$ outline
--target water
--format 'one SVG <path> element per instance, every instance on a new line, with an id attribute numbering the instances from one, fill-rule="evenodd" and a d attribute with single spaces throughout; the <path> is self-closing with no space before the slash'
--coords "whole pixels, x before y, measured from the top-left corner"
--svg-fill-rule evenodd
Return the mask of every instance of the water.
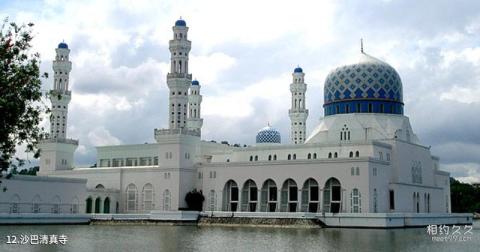
<path id="1" fill-rule="evenodd" d="M 470 241 L 458 242 L 434 242 L 424 228 L 392 229 L 387 230 L 377 229 L 327 229 L 279 228 L 225 227 L 169 226 L 153 225 L 46 225 L 24 226 L 0 226 L 0 234 L 1 240 L 0 251 L 100 251 L 104 252 L 113 251 L 244 251 L 456 251 L 480 251 L 480 222 L 476 220 Z M 65 234 L 68 238 L 67 245 L 16 245 L 6 244 L 6 235 L 19 235 L 21 234 Z"/>

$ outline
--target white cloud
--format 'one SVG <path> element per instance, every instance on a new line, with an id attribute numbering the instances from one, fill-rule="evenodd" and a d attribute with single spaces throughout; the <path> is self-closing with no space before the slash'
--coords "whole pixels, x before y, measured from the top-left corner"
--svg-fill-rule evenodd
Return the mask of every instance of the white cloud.
<path id="1" fill-rule="evenodd" d="M 95 146 L 116 145 L 118 145 L 122 143 L 119 139 L 114 136 L 112 136 L 108 130 L 101 126 L 100 126 L 98 127 L 97 127 L 92 131 L 88 134 L 88 139 L 91 144 Z"/>

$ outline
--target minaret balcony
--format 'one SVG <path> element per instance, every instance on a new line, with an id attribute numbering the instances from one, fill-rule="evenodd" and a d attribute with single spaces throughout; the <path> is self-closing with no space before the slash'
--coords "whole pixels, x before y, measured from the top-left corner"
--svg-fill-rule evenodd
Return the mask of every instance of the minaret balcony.
<path id="1" fill-rule="evenodd" d="M 79 143 L 79 141 L 74 139 L 60 138 L 52 138 L 48 136 L 45 138 L 40 140 L 42 141 L 39 142 L 44 143 L 63 143 L 67 144 L 78 145 Z"/>
<path id="2" fill-rule="evenodd" d="M 168 73 L 167 76 L 168 79 L 175 78 L 180 78 L 185 79 L 192 80 L 192 74 L 184 73 Z"/>
<path id="3" fill-rule="evenodd" d="M 184 128 L 180 128 L 178 129 L 155 129 L 154 132 L 155 137 L 165 135 L 175 135 L 179 134 L 183 135 L 200 136 L 199 132 L 192 130 L 191 130 Z"/>

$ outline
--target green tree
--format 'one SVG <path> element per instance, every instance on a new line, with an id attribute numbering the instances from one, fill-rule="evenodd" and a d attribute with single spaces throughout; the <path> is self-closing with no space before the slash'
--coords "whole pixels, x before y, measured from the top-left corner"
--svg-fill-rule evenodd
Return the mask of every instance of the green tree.
<path id="1" fill-rule="evenodd" d="M 32 34 L 33 24 L 22 25 L 18 25 L 13 22 L 9 22 L 7 17 L 0 28 L 0 145 L 0 178 L 9 167 L 15 167 L 24 165 L 24 161 L 16 156 L 16 147 L 22 144 L 26 146 L 26 151 L 34 153 L 33 157 L 38 159 L 40 152 L 37 147 L 39 142 L 44 135 L 44 130 L 39 126 L 42 111 L 49 112 L 45 105 L 41 100 L 42 95 L 41 90 L 41 83 L 39 67 L 40 61 L 40 54 L 32 52 L 32 47 L 31 42 L 33 38 Z M 47 78 L 49 76 L 45 73 L 43 77 Z"/>
<path id="2" fill-rule="evenodd" d="M 473 186 L 471 184 L 463 183 L 450 177 L 451 201 L 452 212 L 461 213 L 467 213 L 480 212 L 480 189 Z"/>
<path id="3" fill-rule="evenodd" d="M 202 209 L 203 203 L 205 199 L 203 195 L 201 190 L 199 191 L 198 192 L 195 188 L 193 191 L 187 193 L 185 199 L 186 202 L 188 206 L 188 210 L 201 211 L 202 211 Z"/>

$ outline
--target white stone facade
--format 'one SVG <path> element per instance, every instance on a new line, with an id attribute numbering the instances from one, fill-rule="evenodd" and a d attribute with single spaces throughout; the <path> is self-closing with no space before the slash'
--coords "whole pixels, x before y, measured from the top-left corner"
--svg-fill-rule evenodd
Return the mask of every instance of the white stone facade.
<path id="1" fill-rule="evenodd" d="M 308 114 L 305 101 L 306 86 L 303 71 L 295 70 L 290 88 L 292 95 L 292 108 L 288 111 L 292 124 L 291 144 L 284 144 L 263 142 L 255 146 L 235 147 L 201 140 L 200 87 L 198 82 L 194 84 L 188 70 L 188 55 L 192 43 L 186 39 L 188 28 L 184 20 L 178 20 L 173 28 L 174 39 L 170 41 L 171 71 L 166 77 L 169 90 L 169 129 L 154 129 L 156 143 L 97 147 L 97 168 L 73 168 L 66 166 L 47 164 L 46 160 L 56 153 L 60 153 L 63 147 L 46 147 L 51 154 L 43 155 L 40 170 L 43 175 L 87 179 L 87 194 L 83 200 L 87 212 L 103 212 L 104 200 L 109 197 L 109 212 L 132 213 L 175 210 L 187 207 L 184 196 L 193 189 L 201 190 L 205 196 L 204 209 L 209 211 L 373 213 L 414 212 L 450 213 L 450 199 L 449 174 L 439 170 L 439 159 L 431 154 L 429 147 L 422 145 L 412 129 L 408 118 L 399 110 L 394 113 L 384 113 L 384 103 L 381 112 L 375 112 L 374 103 L 368 105 L 368 112 L 354 112 L 355 106 L 343 113 L 338 107 L 332 114 L 324 117 L 314 131 L 307 137 L 305 124 Z M 86 208 L 88 201 L 98 199 L 102 206 Z M 364 97 L 357 99 L 368 103 L 367 92 L 363 92 Z M 380 64 L 373 58 L 369 58 L 368 64 Z M 399 101 L 397 106 L 404 106 Z M 374 99 L 380 98 L 376 93 Z"/>

